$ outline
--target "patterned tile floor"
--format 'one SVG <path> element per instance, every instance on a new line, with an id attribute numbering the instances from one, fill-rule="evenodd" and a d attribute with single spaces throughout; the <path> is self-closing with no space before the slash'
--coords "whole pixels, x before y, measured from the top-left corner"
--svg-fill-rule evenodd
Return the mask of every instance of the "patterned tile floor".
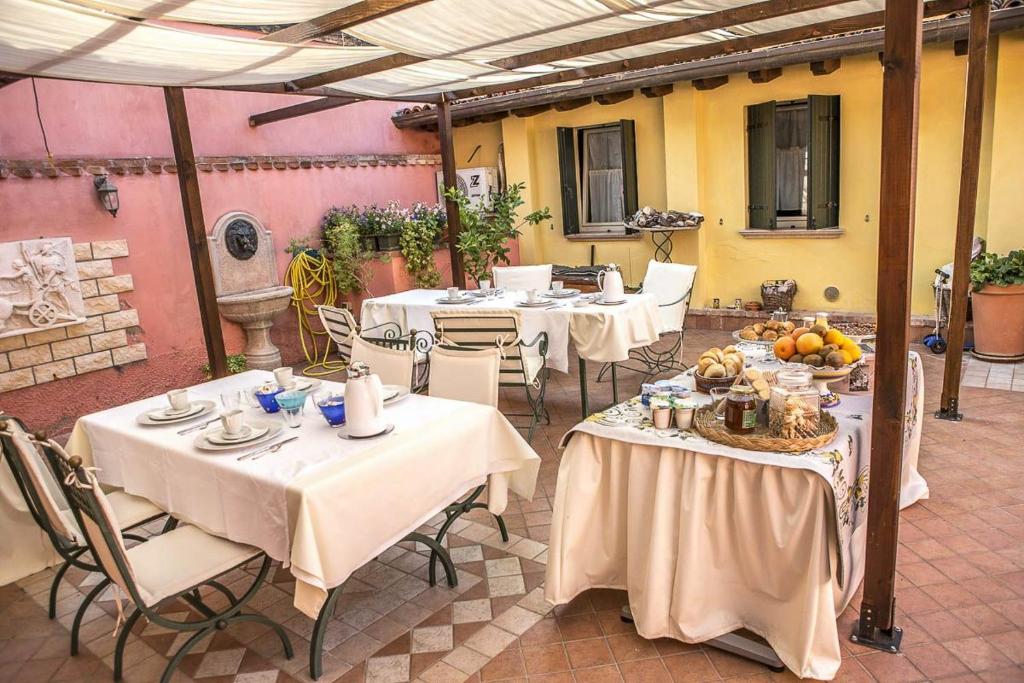
<path id="1" fill-rule="evenodd" d="M 558 462 L 557 441 L 579 418 L 577 376 L 553 374 L 548 396 L 553 423 L 538 430 L 533 443 L 543 460 L 534 501 L 512 500 L 505 517 L 513 537 L 505 545 L 486 511 L 473 511 L 448 538 L 461 581 L 456 590 L 426 585 L 426 552 L 408 543 L 388 550 L 348 580 L 328 631 L 322 681 L 401 683 L 417 680 L 437 683 L 539 681 L 550 683 L 625 681 L 660 682 L 775 680 L 792 678 L 714 649 L 667 640 L 645 641 L 617 617 L 626 594 L 611 590 L 589 591 L 567 606 L 550 609 L 541 596 Z M 920 468 L 931 486 L 932 498 L 904 511 L 901 521 L 897 603 L 898 622 L 906 631 L 902 655 L 873 652 L 844 641 L 845 658 L 837 681 L 1024 681 L 1024 456 L 1019 435 L 1024 427 L 1024 394 L 978 388 L 965 388 L 960 397 L 967 420 L 958 424 L 925 419 Z M 57 621 L 47 620 L 44 605 L 51 574 L 49 570 L 0 589 L 0 682 L 110 681 L 116 606 L 108 594 L 87 612 L 81 655 L 68 657 L 68 627 L 82 595 L 96 580 L 79 573 L 61 589 Z M 296 648 L 295 659 L 284 660 L 277 639 L 262 626 L 243 624 L 217 634 L 186 657 L 174 681 L 261 683 L 308 680 L 307 660 L 312 621 L 291 607 L 295 581 L 287 571 L 277 567 L 251 606 L 285 625 Z M 129 639 L 125 681 L 156 681 L 182 636 L 140 622 Z M 943 360 L 922 349 L 926 381 L 926 416 L 937 407 Z M 696 331 L 686 337 L 691 356 L 709 346 L 727 343 L 723 333 Z M 235 570 L 225 582 L 233 589 L 248 586 L 255 568 Z M 857 617 L 857 599 L 840 618 L 840 634 L 848 634 Z M 593 405 L 610 400 L 609 387 L 590 380 Z M 168 607 L 170 613 L 191 614 L 180 604 Z"/>
<path id="2" fill-rule="evenodd" d="M 974 357 L 968 353 L 964 355 L 963 364 L 963 387 L 977 387 L 1020 392 L 1024 392 L 1024 361 L 1013 363 L 996 363 L 979 359 Z"/>

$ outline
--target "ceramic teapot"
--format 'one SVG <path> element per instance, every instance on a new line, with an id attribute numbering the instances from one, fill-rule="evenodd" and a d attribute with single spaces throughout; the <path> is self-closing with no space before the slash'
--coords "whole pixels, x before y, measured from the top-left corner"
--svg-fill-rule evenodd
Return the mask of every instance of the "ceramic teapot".
<path id="1" fill-rule="evenodd" d="M 347 430 L 349 435 L 355 437 L 373 436 L 382 432 L 385 428 L 383 401 L 383 388 L 379 376 L 370 373 L 370 368 L 364 363 L 358 361 L 351 364 L 347 370 L 348 379 L 345 390 L 345 401 Z"/>
<path id="2" fill-rule="evenodd" d="M 602 293 L 602 300 L 606 302 L 618 302 L 624 300 L 624 288 L 622 276 L 618 266 L 611 262 L 606 268 L 598 273 L 597 280 L 598 287 Z"/>

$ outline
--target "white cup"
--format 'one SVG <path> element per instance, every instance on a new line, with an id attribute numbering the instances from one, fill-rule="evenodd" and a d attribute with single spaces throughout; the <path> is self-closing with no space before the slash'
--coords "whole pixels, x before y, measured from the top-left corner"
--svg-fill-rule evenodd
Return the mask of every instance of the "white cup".
<path id="1" fill-rule="evenodd" d="M 538 291 L 535 289 L 530 289 L 526 291 L 527 301 L 531 303 L 535 303 L 538 299 Z"/>
<path id="2" fill-rule="evenodd" d="M 446 289 L 448 300 L 455 300 L 459 298 L 460 291 L 458 287 L 450 287 Z"/>
<path id="3" fill-rule="evenodd" d="M 273 371 L 277 384 L 284 389 L 291 389 L 294 385 L 293 369 L 290 367 L 282 367 L 276 369 Z"/>
<path id="4" fill-rule="evenodd" d="M 561 281 L 551 281 L 551 290 L 556 293 L 561 291 L 565 284 Z"/>
<path id="5" fill-rule="evenodd" d="M 478 285 L 479 285 L 479 289 L 483 290 L 487 290 L 491 289 L 491 281 L 486 279 L 484 280 L 479 280 Z"/>
<path id="6" fill-rule="evenodd" d="M 224 433 L 228 436 L 236 436 L 242 431 L 244 424 L 244 415 L 243 411 L 237 409 L 228 411 L 222 414 L 220 418 L 223 428 Z"/>
<path id="7" fill-rule="evenodd" d="M 178 389 L 167 392 L 167 398 L 173 410 L 182 411 L 186 410 L 192 405 L 188 395 L 188 391 L 184 389 Z"/>

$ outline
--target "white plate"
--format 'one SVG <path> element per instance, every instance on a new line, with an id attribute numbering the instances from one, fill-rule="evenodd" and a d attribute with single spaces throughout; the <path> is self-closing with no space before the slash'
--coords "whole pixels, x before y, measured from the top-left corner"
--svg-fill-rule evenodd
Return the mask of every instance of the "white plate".
<path id="1" fill-rule="evenodd" d="M 409 391 L 403 387 L 398 385 L 383 385 L 384 397 L 383 401 L 386 405 L 395 403 L 405 398 L 409 395 Z"/>
<path id="2" fill-rule="evenodd" d="M 223 445 L 246 444 L 257 440 L 263 437 L 269 431 L 270 427 L 266 425 L 259 427 L 254 427 L 250 425 L 246 425 L 247 432 L 240 436 L 232 437 L 228 437 L 224 432 L 223 428 L 217 428 L 206 433 L 206 437 L 209 442 L 216 445 Z"/>
<path id="3" fill-rule="evenodd" d="M 321 380 L 303 377 L 303 378 L 296 377 L 294 380 L 295 385 L 291 389 L 287 389 L 287 391 L 297 391 L 310 392 L 321 386 Z"/>
<path id="4" fill-rule="evenodd" d="M 198 450 L 210 452 L 218 452 L 256 445 L 270 440 L 280 434 L 284 426 L 282 422 L 274 420 L 260 420 L 252 420 L 251 426 L 256 429 L 268 428 L 262 437 L 241 442 L 219 444 L 208 440 L 206 433 L 200 433 L 192 443 Z"/>
<path id="5" fill-rule="evenodd" d="M 533 308 L 549 306 L 553 303 L 550 299 L 544 299 L 533 302 L 525 301 L 519 301 L 516 305 L 522 307 Z"/>
<path id="6" fill-rule="evenodd" d="M 182 410 L 162 409 L 146 412 L 149 419 L 156 421 L 171 421 L 193 416 L 201 411 L 203 406 L 197 402 L 192 402 L 188 408 Z"/>
<path id="7" fill-rule="evenodd" d="M 775 340 L 760 340 L 762 339 L 752 340 L 742 339 L 740 336 L 740 329 L 732 332 L 733 339 L 739 342 L 755 345 L 758 345 L 770 347 L 774 345 Z"/>
<path id="8" fill-rule="evenodd" d="M 558 291 L 552 290 L 548 290 L 544 292 L 544 295 L 555 298 L 567 298 L 575 296 L 581 293 L 581 290 L 569 288 L 564 288 Z"/>
<path id="9" fill-rule="evenodd" d="M 136 420 L 137 424 L 148 426 L 176 424 L 185 421 L 192 420 L 196 418 L 209 413 L 215 408 L 216 404 L 212 401 L 204 401 L 193 401 L 193 409 L 176 417 L 171 418 L 153 419 L 152 414 L 158 413 L 163 413 L 163 410 L 151 411 L 147 411 L 137 416 Z"/>
<path id="10" fill-rule="evenodd" d="M 612 306 L 621 305 L 626 303 L 628 301 L 625 299 L 614 301 L 605 301 L 602 299 L 598 299 L 593 302 L 599 305 Z"/>
<path id="11" fill-rule="evenodd" d="M 449 305 L 465 304 L 469 302 L 475 301 L 477 297 L 468 295 L 455 299 L 451 299 L 444 297 L 437 299 L 437 303 Z"/>

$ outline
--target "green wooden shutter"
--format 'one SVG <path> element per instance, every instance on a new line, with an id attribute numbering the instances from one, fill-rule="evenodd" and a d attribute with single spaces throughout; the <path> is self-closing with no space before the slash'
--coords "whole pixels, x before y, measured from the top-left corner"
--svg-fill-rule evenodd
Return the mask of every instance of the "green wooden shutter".
<path id="1" fill-rule="evenodd" d="M 557 136 L 562 212 L 563 233 L 567 235 L 580 233 L 580 228 L 577 176 L 577 163 L 575 141 L 576 132 L 573 128 L 565 127 L 557 127 Z"/>
<path id="2" fill-rule="evenodd" d="M 623 201 L 624 213 L 623 220 L 634 215 L 638 210 L 638 193 L 635 126 L 634 120 L 620 120 L 623 173 Z"/>
<path id="3" fill-rule="evenodd" d="M 839 96 L 810 95 L 808 108 L 810 120 L 808 142 L 808 228 L 830 228 L 839 226 L 839 169 L 840 101 Z"/>
<path id="4" fill-rule="evenodd" d="M 748 227 L 752 229 L 768 229 L 776 227 L 777 202 L 776 190 L 775 151 L 775 113 L 776 103 L 772 101 L 746 107 L 747 117 L 748 204 Z"/>

